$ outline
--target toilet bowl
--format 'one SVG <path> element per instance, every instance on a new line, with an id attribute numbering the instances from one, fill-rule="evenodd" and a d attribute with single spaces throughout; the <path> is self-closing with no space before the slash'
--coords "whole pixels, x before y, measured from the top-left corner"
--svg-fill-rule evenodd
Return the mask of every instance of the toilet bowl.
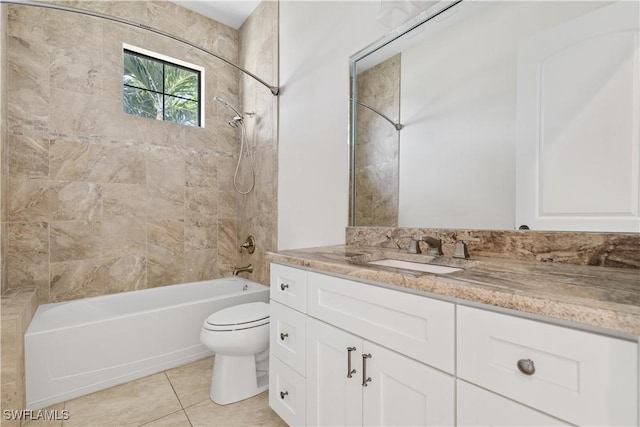
<path id="1" fill-rule="evenodd" d="M 216 312 L 208 317 L 203 324 L 200 336 L 201 343 L 214 351 L 215 355 L 210 393 L 210 397 L 216 404 L 225 405 L 246 399 L 268 389 L 269 309 L 269 305 L 262 302 L 255 302 L 233 306 Z"/>

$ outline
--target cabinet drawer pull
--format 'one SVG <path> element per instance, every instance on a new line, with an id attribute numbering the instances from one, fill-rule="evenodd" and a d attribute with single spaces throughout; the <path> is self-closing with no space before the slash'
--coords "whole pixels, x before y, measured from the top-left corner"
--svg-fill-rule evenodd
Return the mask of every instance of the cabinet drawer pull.
<path id="1" fill-rule="evenodd" d="M 283 342 L 288 336 L 288 333 L 280 333 L 280 338 Z"/>
<path id="2" fill-rule="evenodd" d="M 280 287 L 282 291 L 283 291 L 288 288 L 289 288 L 289 285 L 284 283 L 281 283 Z"/>
<path id="3" fill-rule="evenodd" d="M 533 361 L 529 359 L 520 359 L 517 363 L 517 367 L 520 372 L 526 375 L 530 376 L 534 374 L 535 372 L 535 366 Z"/>
<path id="4" fill-rule="evenodd" d="M 372 357 L 372 355 L 370 354 L 363 354 L 362 357 L 363 370 L 362 375 L 362 385 L 363 387 L 367 387 L 369 382 L 373 380 L 369 377 L 367 377 L 366 370 L 366 361 L 367 359 Z"/>
<path id="5" fill-rule="evenodd" d="M 286 395 L 287 396 L 289 394 L 288 391 L 280 391 L 280 394 L 279 392 L 281 399 L 284 399 Z"/>
<path id="6" fill-rule="evenodd" d="M 352 374 L 356 373 L 356 370 L 351 368 L 351 352 L 356 350 L 356 347 L 347 347 L 347 353 L 348 351 L 347 360 L 347 378 L 352 378 Z"/>

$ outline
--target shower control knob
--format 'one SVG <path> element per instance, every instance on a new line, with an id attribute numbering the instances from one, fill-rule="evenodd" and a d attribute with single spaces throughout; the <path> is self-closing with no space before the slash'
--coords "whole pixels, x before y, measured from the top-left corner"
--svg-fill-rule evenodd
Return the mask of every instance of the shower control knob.
<path id="1" fill-rule="evenodd" d="M 286 395 L 287 396 L 289 394 L 288 391 L 281 391 L 280 394 L 281 399 L 284 399 Z"/>
<path id="2" fill-rule="evenodd" d="M 287 284 L 281 283 L 280 287 L 282 291 L 283 291 L 288 288 L 289 288 L 289 285 Z"/>
<path id="3" fill-rule="evenodd" d="M 283 342 L 288 336 L 288 333 L 280 333 L 280 338 Z"/>

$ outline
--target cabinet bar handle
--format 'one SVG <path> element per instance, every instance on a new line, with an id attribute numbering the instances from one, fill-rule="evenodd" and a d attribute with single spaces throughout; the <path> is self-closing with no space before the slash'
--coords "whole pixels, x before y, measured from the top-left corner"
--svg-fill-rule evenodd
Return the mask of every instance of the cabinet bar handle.
<path id="1" fill-rule="evenodd" d="M 282 291 L 283 291 L 288 288 L 289 288 L 289 285 L 284 283 L 281 283 L 280 287 Z"/>
<path id="2" fill-rule="evenodd" d="M 535 366 L 533 361 L 529 359 L 520 359 L 517 363 L 517 367 L 520 372 L 526 375 L 530 376 L 534 374 L 535 372 Z"/>
<path id="3" fill-rule="evenodd" d="M 356 373 L 356 370 L 351 368 L 351 352 L 356 350 L 356 347 L 347 347 L 347 378 L 352 378 L 352 374 Z"/>
<path id="4" fill-rule="evenodd" d="M 287 396 L 289 394 L 288 391 L 282 391 L 278 394 L 280 394 L 281 399 L 284 399 L 286 395 Z"/>
<path id="5" fill-rule="evenodd" d="M 373 356 L 370 354 L 363 354 L 362 357 L 363 370 L 362 375 L 362 385 L 363 387 L 367 387 L 369 382 L 373 380 L 369 377 L 367 377 L 366 370 L 366 359 L 370 358 Z"/>
<path id="6" fill-rule="evenodd" d="M 280 338 L 283 342 L 288 336 L 288 333 L 280 333 Z"/>

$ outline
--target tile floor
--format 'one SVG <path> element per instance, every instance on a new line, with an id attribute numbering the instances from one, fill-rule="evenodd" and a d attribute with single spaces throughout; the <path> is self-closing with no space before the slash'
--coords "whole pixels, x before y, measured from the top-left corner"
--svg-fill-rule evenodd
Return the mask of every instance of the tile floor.
<path id="1" fill-rule="evenodd" d="M 35 420 L 22 424 L 31 427 L 89 427 L 132 426 L 158 427 L 163 426 L 177 427 L 252 426 L 287 426 L 268 406 L 268 396 L 267 392 L 238 403 L 224 406 L 218 405 L 209 399 L 209 389 L 212 370 L 213 358 L 207 358 L 192 363 L 71 400 L 46 408 L 50 410 L 68 411 L 69 419 L 64 421 L 49 421 Z"/>

